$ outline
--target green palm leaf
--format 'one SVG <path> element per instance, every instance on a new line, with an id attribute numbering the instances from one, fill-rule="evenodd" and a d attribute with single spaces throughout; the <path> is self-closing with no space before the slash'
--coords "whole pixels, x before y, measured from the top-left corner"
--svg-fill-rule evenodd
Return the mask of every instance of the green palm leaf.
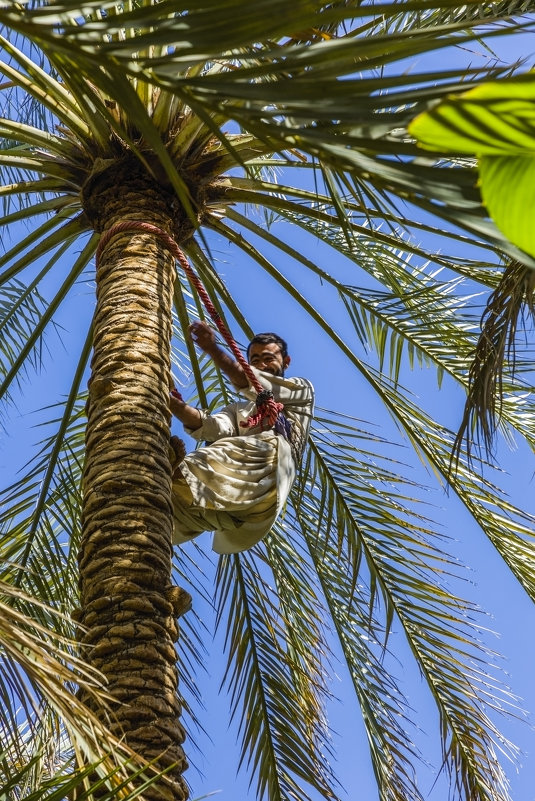
<path id="1" fill-rule="evenodd" d="M 314 464 L 304 472 L 304 477 L 321 473 L 321 485 L 332 497 L 318 498 L 299 512 L 301 525 L 306 524 L 307 538 L 316 555 L 317 570 L 330 594 L 334 592 L 331 611 L 345 642 L 345 654 L 353 680 L 361 680 L 358 655 L 348 648 L 348 623 L 360 619 L 360 630 L 365 630 L 375 611 L 384 608 L 385 639 L 397 616 L 440 712 L 445 759 L 453 774 L 463 785 L 468 798 L 508 797 L 503 774 L 497 767 L 493 749 L 504 747 L 498 731 L 473 697 L 488 692 L 496 705 L 507 701 L 506 689 L 498 690 L 495 678 L 469 666 L 481 658 L 478 631 L 458 614 L 468 606 L 435 581 L 437 573 L 448 574 L 453 568 L 453 560 L 434 544 L 435 537 L 426 518 L 409 509 L 417 502 L 415 496 L 405 496 L 404 483 L 394 466 L 378 467 L 376 453 L 372 461 L 359 447 L 357 460 L 352 439 L 364 436 L 348 422 L 324 418 L 316 422 L 325 426 L 318 440 L 314 437 L 310 457 Z M 406 734 L 398 727 L 380 727 L 381 716 L 396 706 L 388 696 L 389 684 L 379 673 L 379 678 L 368 688 L 369 679 L 357 690 L 370 700 L 376 712 L 365 717 L 376 772 L 383 798 L 406 797 L 415 793 L 407 769 L 411 746 Z M 347 579 L 332 586 L 332 567 L 341 565 L 347 570 Z M 371 633 L 377 655 L 372 652 L 363 664 L 377 663 L 378 631 Z M 502 787 L 501 795 L 488 795 L 487 778 L 491 774 L 494 788 Z M 472 761 L 470 753 L 491 754 L 490 761 Z M 455 621 L 446 644 L 444 637 L 446 620 Z M 334 602 L 342 587 L 347 588 L 339 609 Z M 384 495 L 381 487 L 389 485 L 397 488 Z M 318 538 L 318 530 L 327 532 L 327 540 Z M 428 572 L 434 562 L 436 567 L 432 581 Z"/>
<path id="2" fill-rule="evenodd" d="M 245 763 L 254 777 L 256 773 L 259 794 L 282 800 L 296 794 L 303 798 L 309 797 L 301 782 L 306 781 L 325 798 L 334 797 L 333 777 L 324 757 L 326 746 L 324 724 L 316 709 L 316 696 L 322 692 L 317 682 L 318 670 L 305 669 L 299 663 L 295 649 L 297 641 L 291 630 L 291 623 L 287 614 L 278 612 L 275 598 L 261 575 L 261 566 L 251 553 L 244 557 L 221 560 L 218 581 L 218 604 L 220 617 L 224 613 L 228 620 L 225 635 L 229 651 L 229 661 L 225 679 L 230 691 L 233 716 L 239 708 L 239 734 L 242 742 L 240 763 Z M 292 573 L 291 587 L 297 589 L 298 577 Z M 309 633 L 314 624 L 309 617 L 306 628 Z M 310 600 L 305 608 L 299 607 L 300 615 L 310 606 Z M 299 644 L 298 651 L 304 652 L 304 644 Z M 294 600 L 303 599 L 303 591 Z M 285 599 L 283 594 L 281 601 L 283 611 Z M 317 746 L 311 751 L 311 743 Z"/>

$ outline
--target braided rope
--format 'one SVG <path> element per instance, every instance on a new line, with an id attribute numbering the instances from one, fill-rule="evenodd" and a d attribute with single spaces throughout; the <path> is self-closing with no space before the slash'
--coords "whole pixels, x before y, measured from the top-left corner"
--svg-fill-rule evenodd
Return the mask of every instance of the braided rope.
<path id="1" fill-rule="evenodd" d="M 135 231 L 149 233 L 159 238 L 182 267 L 190 283 L 196 290 L 211 318 L 253 387 L 257 393 L 256 405 L 258 411 L 249 418 L 242 426 L 251 427 L 267 422 L 268 426 L 274 426 L 282 412 L 284 405 L 274 400 L 271 392 L 265 390 L 257 378 L 248 362 L 243 355 L 229 330 L 217 311 L 200 279 L 194 271 L 186 257 L 173 238 L 158 226 L 147 222 L 130 220 L 114 224 L 101 235 L 96 252 L 97 265 L 104 248 L 114 235 L 127 231 Z"/>

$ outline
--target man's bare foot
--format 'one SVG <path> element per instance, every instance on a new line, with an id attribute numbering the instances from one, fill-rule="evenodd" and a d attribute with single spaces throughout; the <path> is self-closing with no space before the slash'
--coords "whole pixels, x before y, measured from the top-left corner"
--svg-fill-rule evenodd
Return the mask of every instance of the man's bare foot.
<path id="1" fill-rule="evenodd" d="M 179 465 L 183 460 L 186 454 L 186 447 L 183 441 L 178 437 L 173 435 L 170 438 L 169 456 L 171 464 L 173 478 L 181 474 Z"/>
<path id="2" fill-rule="evenodd" d="M 174 585 L 170 585 L 166 587 L 165 594 L 167 599 L 171 604 L 173 608 L 174 617 L 179 617 L 192 609 L 192 596 L 184 589 Z"/>

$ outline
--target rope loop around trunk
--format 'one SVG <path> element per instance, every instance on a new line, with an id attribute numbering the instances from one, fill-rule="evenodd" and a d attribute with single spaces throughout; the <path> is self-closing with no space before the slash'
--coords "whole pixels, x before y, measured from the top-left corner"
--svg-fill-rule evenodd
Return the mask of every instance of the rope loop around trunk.
<path id="1" fill-rule="evenodd" d="M 171 236 L 158 226 L 144 221 L 127 220 L 122 222 L 116 223 L 102 233 L 96 251 L 96 261 L 98 265 L 102 251 L 112 238 L 116 235 L 127 231 L 145 233 L 156 236 L 167 248 L 173 257 L 178 261 L 190 283 L 196 290 L 212 320 L 243 370 L 247 378 L 257 393 L 257 413 L 251 416 L 242 426 L 251 427 L 258 425 L 269 427 L 275 427 L 276 431 L 289 439 L 289 424 L 283 414 L 283 405 L 275 400 L 271 392 L 265 390 L 239 348 L 228 328 L 217 311 L 200 279 L 194 271 L 185 255 Z"/>

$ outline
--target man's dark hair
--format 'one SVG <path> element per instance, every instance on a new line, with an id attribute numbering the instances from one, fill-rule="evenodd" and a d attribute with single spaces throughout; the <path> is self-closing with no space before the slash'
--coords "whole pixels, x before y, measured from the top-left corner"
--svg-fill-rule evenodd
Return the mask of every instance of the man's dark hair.
<path id="1" fill-rule="evenodd" d="M 285 358 L 288 354 L 288 347 L 286 341 L 276 334 L 272 332 L 256 334 L 251 340 L 247 348 L 247 357 L 249 357 L 251 347 L 256 344 L 267 344 L 274 343 L 279 347 L 283 358 Z"/>

